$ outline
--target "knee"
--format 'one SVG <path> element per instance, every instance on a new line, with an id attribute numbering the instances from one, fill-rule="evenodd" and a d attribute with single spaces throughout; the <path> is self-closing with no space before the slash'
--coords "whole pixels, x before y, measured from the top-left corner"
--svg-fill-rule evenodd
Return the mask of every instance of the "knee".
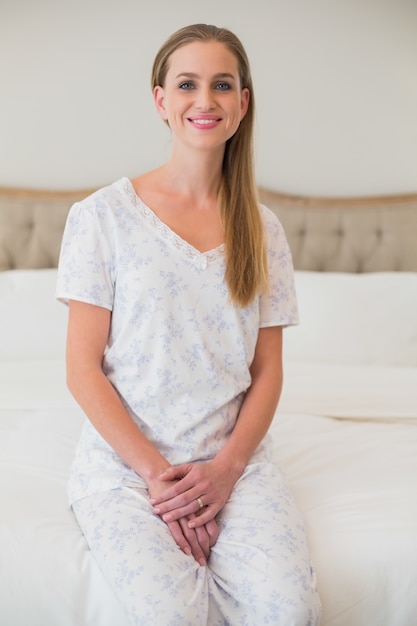
<path id="1" fill-rule="evenodd" d="M 264 618 L 264 622 L 276 626 L 319 626 L 321 613 L 321 605 L 317 593 L 313 593 L 309 596 L 311 597 L 293 600 L 281 597 L 281 599 L 277 598 L 277 601 L 271 604 Z"/>
<path id="2" fill-rule="evenodd" d="M 319 626 L 321 614 L 321 605 L 318 593 L 313 589 L 311 593 L 307 594 L 298 601 L 295 601 L 292 606 L 287 607 L 284 618 L 276 622 L 277 626 L 303 626 Z"/>
<path id="3" fill-rule="evenodd" d="M 265 612 L 262 620 L 256 623 L 261 623 L 270 624 L 274 626 L 319 626 L 321 615 L 321 603 L 315 585 L 308 583 L 299 587 L 280 585 L 270 590 L 269 599 L 264 595 L 265 600 L 262 604 L 261 612 Z M 259 606 L 257 612 L 259 620 Z"/>

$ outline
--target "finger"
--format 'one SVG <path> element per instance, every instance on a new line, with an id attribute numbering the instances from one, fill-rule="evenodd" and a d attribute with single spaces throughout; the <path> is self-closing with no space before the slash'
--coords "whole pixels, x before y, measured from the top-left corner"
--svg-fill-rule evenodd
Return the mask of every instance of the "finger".
<path id="1" fill-rule="evenodd" d="M 184 506 L 180 506 L 173 508 L 176 502 L 181 502 L 177 498 L 162 504 L 154 507 L 154 513 L 160 515 L 165 522 L 177 520 L 195 513 L 199 514 L 204 506 L 201 497 L 192 499 L 192 501 Z M 164 510 L 168 511 L 165 514 Z"/>
<path id="2" fill-rule="evenodd" d="M 189 528 L 193 528 L 194 529 L 205 525 L 211 521 L 213 521 L 218 512 L 219 509 L 215 508 L 211 506 L 207 506 L 206 508 L 199 513 L 199 515 L 189 520 L 188 524 Z"/>
<path id="3" fill-rule="evenodd" d="M 182 487 L 180 493 L 169 496 L 172 491 L 178 491 L 179 487 L 173 487 L 163 492 L 150 500 L 151 503 L 154 507 L 154 513 L 161 515 L 173 511 L 177 511 L 175 515 L 172 519 L 176 519 L 195 512 L 202 508 L 201 504 L 203 496 L 202 493 L 201 488 L 197 486 L 194 486 L 189 489 L 185 490 Z M 176 484 L 181 486 L 181 482 Z"/>
<path id="4" fill-rule="evenodd" d="M 218 525 L 215 519 L 213 519 L 206 523 L 205 527 L 207 531 L 209 538 L 209 542 L 210 548 L 214 546 L 217 541 L 220 532 L 219 529 Z"/>
<path id="5" fill-rule="evenodd" d="M 205 526 L 203 526 L 195 529 L 196 534 L 198 542 L 202 549 L 206 559 L 209 557 L 210 551 L 210 539 L 209 535 Z"/>
<path id="6" fill-rule="evenodd" d="M 196 491 L 196 489 L 192 483 L 188 483 L 186 478 L 184 478 L 155 496 L 150 500 L 151 504 L 155 505 L 164 504 L 177 498 L 181 498 L 181 496 L 186 496 L 181 499 L 176 501 L 174 505 L 180 506 L 185 504 L 189 502 L 194 498 L 194 494 Z M 186 494 L 194 488 L 191 494 L 191 496 Z"/>
<path id="7" fill-rule="evenodd" d="M 166 500 L 171 499 L 194 488 L 196 489 L 199 484 L 199 493 L 205 493 L 208 489 L 210 485 L 204 478 L 202 475 L 202 468 L 188 463 L 187 465 L 175 466 L 169 468 L 162 473 L 159 478 L 162 482 L 167 481 L 178 481 L 159 494 L 154 499 L 156 503 L 160 503 Z"/>
<path id="8" fill-rule="evenodd" d="M 191 548 L 191 552 L 197 562 L 202 566 L 206 564 L 206 556 L 202 547 L 199 542 L 196 531 L 189 528 L 187 524 L 187 519 L 183 518 L 179 523 L 186 538 Z"/>
<path id="9" fill-rule="evenodd" d="M 190 555 L 192 554 L 192 548 L 185 535 L 182 528 L 178 522 L 171 522 L 168 526 L 169 529 L 173 538 L 179 547 L 185 554 Z"/>
<path id="10" fill-rule="evenodd" d="M 166 469 L 159 477 L 160 480 L 165 481 L 178 479 L 182 479 L 186 475 L 187 471 L 187 466 L 183 465 L 177 466 L 172 466 Z"/>

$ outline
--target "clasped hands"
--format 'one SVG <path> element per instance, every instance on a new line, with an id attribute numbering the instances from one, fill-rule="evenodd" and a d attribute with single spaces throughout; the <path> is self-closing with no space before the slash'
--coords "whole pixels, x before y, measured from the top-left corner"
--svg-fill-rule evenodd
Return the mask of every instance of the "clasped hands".
<path id="1" fill-rule="evenodd" d="M 218 525 L 215 518 L 226 502 L 229 497 L 233 487 L 234 481 L 217 467 L 215 461 L 210 461 L 205 463 L 187 464 L 172 466 L 160 475 L 157 483 L 150 488 L 151 502 L 155 514 L 159 515 L 165 522 L 178 546 L 187 554 L 192 554 L 197 562 L 201 565 L 205 565 L 212 547 L 216 543 L 219 533 Z"/>

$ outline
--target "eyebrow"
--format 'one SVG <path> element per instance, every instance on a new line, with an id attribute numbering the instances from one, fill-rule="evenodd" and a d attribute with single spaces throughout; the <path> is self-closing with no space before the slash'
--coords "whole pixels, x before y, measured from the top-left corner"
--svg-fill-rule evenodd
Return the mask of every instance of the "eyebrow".
<path id="1" fill-rule="evenodd" d="M 228 73 L 219 73 L 214 75 L 215 80 L 216 79 L 222 79 L 227 78 L 232 80 L 236 80 L 236 76 L 232 74 Z M 188 78 L 197 78 L 200 76 L 196 73 L 190 72 L 182 72 L 176 76 L 176 79 L 183 77 Z"/>

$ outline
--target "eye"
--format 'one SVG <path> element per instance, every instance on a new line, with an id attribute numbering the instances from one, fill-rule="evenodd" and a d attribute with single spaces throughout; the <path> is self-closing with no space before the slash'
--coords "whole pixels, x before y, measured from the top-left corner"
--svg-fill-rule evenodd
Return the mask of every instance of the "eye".
<path id="1" fill-rule="evenodd" d="M 225 82 L 220 82 L 216 84 L 216 89 L 220 91 L 226 91 L 231 89 L 231 85 L 229 83 Z"/>
<path id="2" fill-rule="evenodd" d="M 182 90 L 189 90 L 194 88 L 194 84 L 190 81 L 185 81 L 181 83 L 180 82 L 179 89 Z"/>

